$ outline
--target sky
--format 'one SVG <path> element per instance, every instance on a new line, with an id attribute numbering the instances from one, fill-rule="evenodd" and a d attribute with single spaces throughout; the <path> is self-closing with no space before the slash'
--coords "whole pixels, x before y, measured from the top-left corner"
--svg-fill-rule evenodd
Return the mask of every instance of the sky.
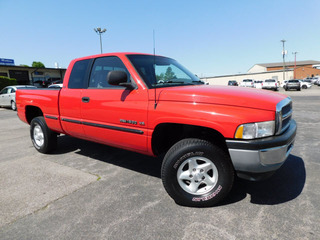
<path id="1" fill-rule="evenodd" d="M 78 0 L 74 1 L 68 0 L 0 0 L 0 58 L 14 59 L 16 65 L 25 64 L 30 66 L 33 61 L 40 61 L 47 67 L 55 67 L 56 62 L 63 68 L 67 68 L 72 59 L 100 53 L 100 42 L 99 37 L 93 29 L 99 27 L 108 29 L 102 36 L 103 52 L 132 52 L 153 53 L 153 30 L 155 34 L 155 48 L 156 54 L 174 58 L 191 71 L 201 77 L 206 77 L 245 73 L 254 65 L 258 63 L 265 63 L 282 62 L 282 39 L 286 39 L 285 48 L 288 52 L 286 56 L 286 61 L 294 61 L 293 52 L 297 52 L 297 61 L 310 60 L 320 61 L 320 0 L 207 0 L 192 1 L 188 0 L 126 0 Z"/>

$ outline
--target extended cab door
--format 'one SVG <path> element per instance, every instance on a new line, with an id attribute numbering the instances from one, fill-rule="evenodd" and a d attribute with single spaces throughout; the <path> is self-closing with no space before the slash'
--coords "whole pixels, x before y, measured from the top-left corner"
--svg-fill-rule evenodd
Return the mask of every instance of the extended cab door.
<path id="1" fill-rule="evenodd" d="M 76 61 L 73 66 L 71 64 L 68 68 L 72 68 L 71 73 L 65 73 L 69 75 L 68 86 L 64 86 L 60 91 L 59 101 L 59 105 L 61 125 L 64 131 L 69 135 L 81 138 L 85 138 L 81 114 L 81 98 L 83 89 L 87 86 L 87 81 L 90 69 L 91 63 L 91 59 L 86 59 L 84 60 Z"/>
<path id="2" fill-rule="evenodd" d="M 137 88 L 132 91 L 121 86 L 114 86 L 107 83 L 107 76 L 109 72 L 114 70 L 127 72 L 128 78 L 127 82 L 133 81 L 128 70 L 120 59 L 115 56 L 108 56 L 95 59 L 92 66 L 87 89 L 83 89 L 81 97 L 81 113 L 84 131 L 87 139 L 113 146 L 125 148 L 131 150 L 142 152 L 147 152 L 147 117 L 148 91 Z"/>

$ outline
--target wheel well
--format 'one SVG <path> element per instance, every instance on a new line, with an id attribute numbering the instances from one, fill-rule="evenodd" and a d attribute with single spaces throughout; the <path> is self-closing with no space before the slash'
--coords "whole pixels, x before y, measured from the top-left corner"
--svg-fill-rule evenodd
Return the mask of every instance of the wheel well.
<path id="1" fill-rule="evenodd" d="M 40 108 L 33 106 L 27 106 L 26 109 L 26 113 L 25 111 L 26 117 L 26 118 L 29 124 L 31 123 L 32 119 L 39 116 L 43 116 L 43 113 Z"/>
<path id="2" fill-rule="evenodd" d="M 179 124 L 169 123 L 165 123 L 163 124 L 159 124 L 155 129 L 152 136 L 152 150 L 155 155 L 159 155 L 168 151 L 174 144 L 183 139 L 188 138 L 196 138 L 208 141 L 216 145 L 228 153 L 228 150 L 226 144 L 225 139 L 222 134 L 217 131 L 213 129 L 199 126 Z"/>

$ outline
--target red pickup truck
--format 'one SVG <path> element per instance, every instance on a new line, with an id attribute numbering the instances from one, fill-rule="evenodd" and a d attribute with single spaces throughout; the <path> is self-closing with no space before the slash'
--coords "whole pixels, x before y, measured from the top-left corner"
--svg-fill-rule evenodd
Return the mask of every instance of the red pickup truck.
<path id="1" fill-rule="evenodd" d="M 267 177 L 280 168 L 290 153 L 294 142 L 297 128 L 296 123 L 292 118 L 292 100 L 285 95 L 260 90 L 206 85 L 176 61 L 166 57 L 135 53 L 113 53 L 86 57 L 73 60 L 67 69 L 62 89 L 21 90 L 17 91 L 16 101 L 19 118 L 30 125 L 30 133 L 33 145 L 42 154 L 56 149 L 58 134 L 65 134 L 87 140 L 134 151 L 151 156 L 164 155 L 161 172 L 162 182 L 167 192 L 178 204 L 197 207 L 213 206 L 223 199 L 229 192 L 233 184 L 235 174 L 242 178 L 253 180 L 259 180 Z"/>

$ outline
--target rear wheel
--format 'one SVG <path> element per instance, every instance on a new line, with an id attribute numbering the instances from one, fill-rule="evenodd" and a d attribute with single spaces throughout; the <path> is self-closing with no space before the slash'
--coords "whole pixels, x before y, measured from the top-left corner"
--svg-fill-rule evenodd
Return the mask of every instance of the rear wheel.
<path id="1" fill-rule="evenodd" d="M 42 117 L 37 117 L 32 120 L 30 126 L 30 134 L 32 142 L 37 151 L 41 152 L 42 153 L 47 153 L 53 150 L 57 147 L 57 135 L 48 128 L 44 119 L 44 117 L 40 116 Z"/>
<path id="2" fill-rule="evenodd" d="M 178 204 L 186 206 L 199 207 L 204 207 L 213 206 L 220 202 L 229 192 L 232 186 L 234 178 L 234 170 L 229 157 L 223 150 L 207 141 L 198 139 L 184 139 L 175 144 L 164 157 L 161 174 L 164 187 L 168 193 L 175 201 Z"/>
<path id="3" fill-rule="evenodd" d="M 16 111 L 16 105 L 15 101 L 11 101 L 11 109 L 14 111 Z"/>

